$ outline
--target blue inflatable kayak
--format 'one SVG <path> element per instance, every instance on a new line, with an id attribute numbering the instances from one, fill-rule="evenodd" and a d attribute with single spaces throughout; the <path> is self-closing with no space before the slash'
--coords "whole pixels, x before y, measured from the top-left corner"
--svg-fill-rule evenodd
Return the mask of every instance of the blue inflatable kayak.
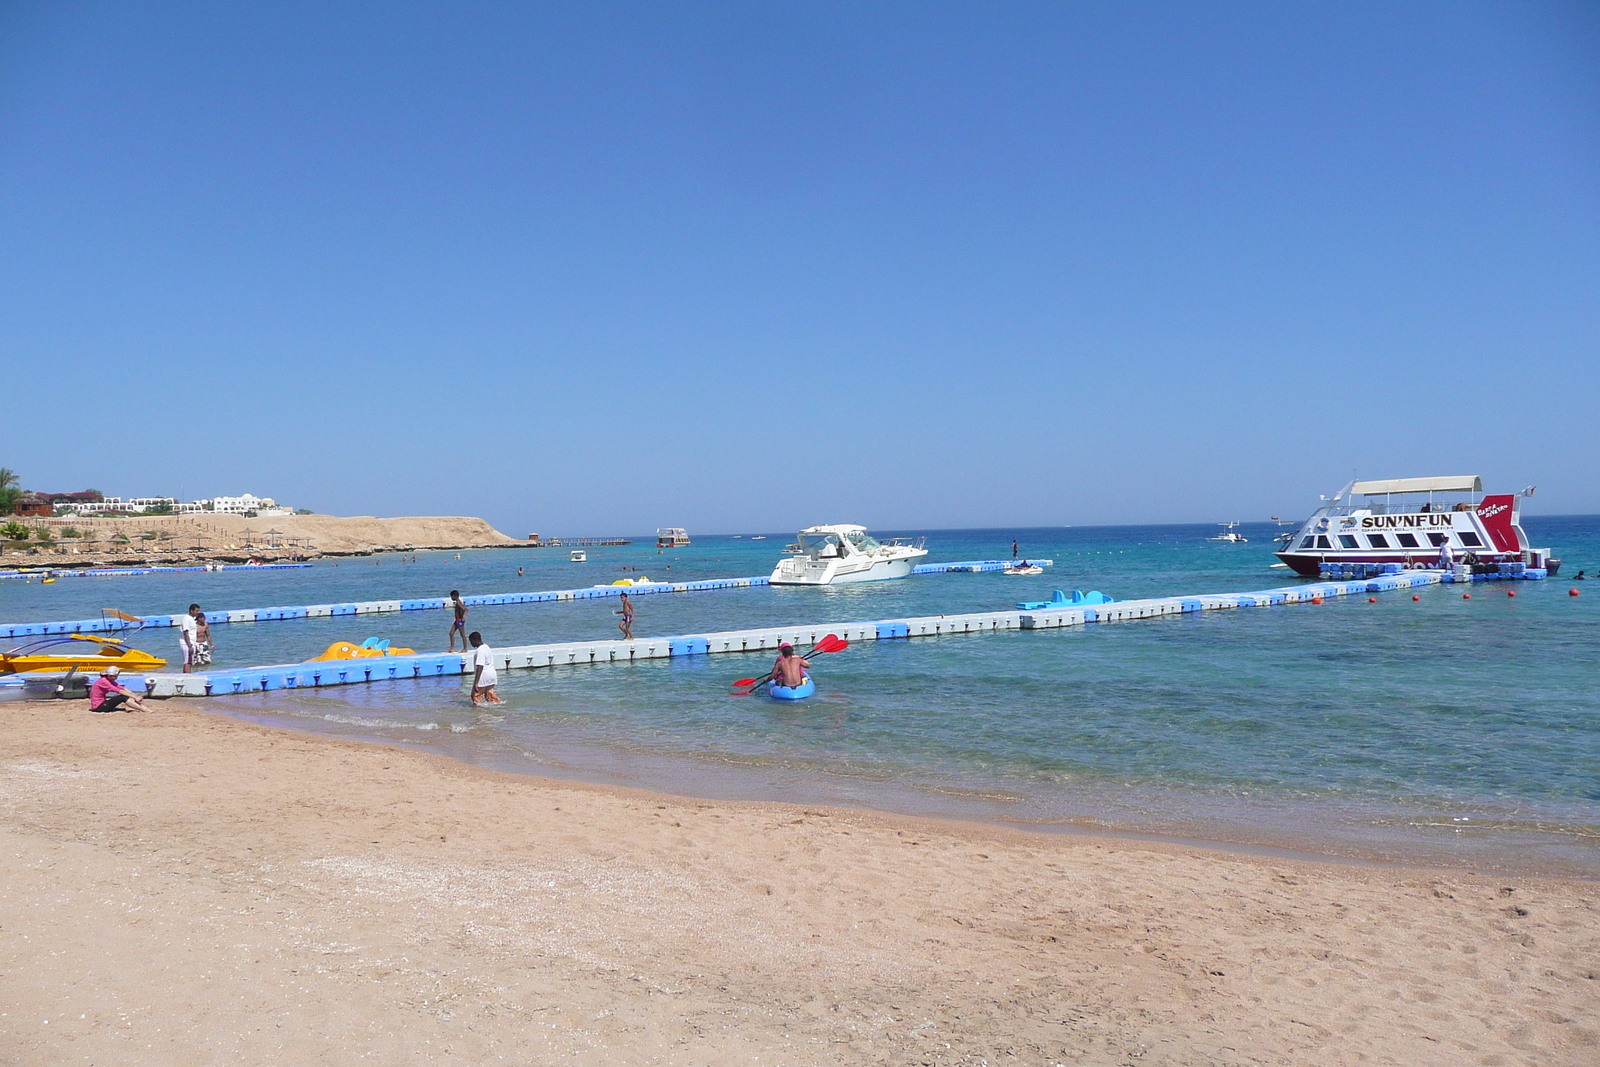
<path id="1" fill-rule="evenodd" d="M 777 700 L 791 701 L 804 699 L 814 694 L 816 689 L 813 679 L 808 674 L 799 687 L 785 687 L 774 684 L 768 687 L 768 693 L 771 698 Z"/>

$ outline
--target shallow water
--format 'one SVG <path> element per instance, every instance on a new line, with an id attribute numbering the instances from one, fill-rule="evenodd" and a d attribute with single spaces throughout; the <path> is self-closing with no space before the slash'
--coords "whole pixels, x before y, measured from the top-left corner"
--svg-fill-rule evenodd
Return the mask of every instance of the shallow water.
<path id="1" fill-rule="evenodd" d="M 1594 597 L 1567 597 L 1573 574 L 1600 561 L 1600 517 L 1527 519 L 1529 534 L 1564 558 L 1568 578 L 1546 583 L 1476 583 L 1465 601 L 1458 585 L 1305 606 L 1220 612 L 1066 630 L 864 643 L 817 663 L 818 697 L 797 705 L 726 696 L 729 679 L 764 671 L 767 658 L 722 656 L 501 674 L 502 709 L 472 709 L 458 680 L 233 697 L 211 705 L 263 721 L 432 749 L 485 765 L 715 797 L 832 802 L 1049 827 L 1087 825 L 1368 858 L 1600 875 L 1600 702 L 1593 679 L 1600 660 Z M 1240 591 L 1294 583 L 1287 571 L 1271 569 L 1271 526 L 1244 526 L 1249 545 L 1207 544 L 1212 527 L 1180 526 L 929 532 L 930 560 L 1009 557 L 1011 540 L 1057 565 L 1038 578 L 956 574 L 825 590 L 759 589 L 639 597 L 636 634 L 646 635 L 1002 609 L 1057 589 L 1098 588 L 1116 597 Z M 75 618 L 109 605 L 136 612 L 178 611 L 193 599 L 212 609 L 571 587 L 636 573 L 673 580 L 766 573 L 788 536 L 708 539 L 659 555 L 649 543 L 589 550 L 589 564 L 569 564 L 562 549 L 423 554 L 418 565 L 350 560 L 302 571 L 62 580 L 50 586 L 0 582 L 0 614 L 9 619 Z M 446 612 L 217 627 L 220 666 L 296 661 L 337 640 L 379 635 L 420 650 L 444 647 Z M 614 601 L 474 608 L 468 622 L 496 646 L 615 635 Z M 137 644 L 159 651 L 174 632 L 154 630 Z"/>

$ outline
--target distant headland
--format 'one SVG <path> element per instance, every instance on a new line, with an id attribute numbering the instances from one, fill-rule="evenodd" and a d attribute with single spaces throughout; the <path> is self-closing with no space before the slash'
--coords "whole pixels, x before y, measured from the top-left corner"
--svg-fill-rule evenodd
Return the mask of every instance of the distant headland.
<path id="1" fill-rule="evenodd" d="M 343 517 L 315 514 L 275 514 L 250 517 L 224 512 L 180 515 L 16 517 L 0 522 L 1 568 L 177 565 L 204 563 L 282 562 L 398 551 L 530 546 L 495 530 L 485 519 L 459 516 L 379 517 Z"/>
<path id="2" fill-rule="evenodd" d="M 0 568 L 68 568 L 110 566 L 302 561 L 327 556 L 367 555 L 378 552 L 524 546 L 537 545 L 537 537 L 521 542 L 495 530 L 483 519 L 458 515 L 385 518 L 320 515 L 248 493 L 182 502 L 171 496 L 111 498 L 94 489 L 68 493 L 50 493 L 24 489 L 16 472 L 0 467 Z"/>

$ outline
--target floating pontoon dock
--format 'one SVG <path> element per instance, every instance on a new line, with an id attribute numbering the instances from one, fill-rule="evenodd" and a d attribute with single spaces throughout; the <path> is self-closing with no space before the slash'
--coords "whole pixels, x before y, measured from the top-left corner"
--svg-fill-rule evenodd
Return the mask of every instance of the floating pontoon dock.
<path id="1" fill-rule="evenodd" d="M 604 664 L 707 654 L 771 651 L 784 641 L 806 647 L 830 632 L 852 642 L 1021 630 L 1050 629 L 1187 614 L 1197 612 L 1308 603 L 1354 595 L 1412 589 L 1458 580 L 1454 572 L 1413 570 L 1362 581 L 1321 582 L 1255 592 L 1155 598 L 1059 609 L 990 612 L 899 619 L 760 628 L 717 633 L 623 640 L 607 640 L 496 648 L 493 653 L 497 669 L 514 670 L 585 664 Z M 467 656 L 447 653 L 313 662 L 191 674 L 153 674 L 138 678 L 124 677 L 124 683 L 155 696 L 206 696 L 462 675 L 470 670 Z"/>
<path id="2" fill-rule="evenodd" d="M 466 606 L 503 605 L 595 599 L 621 596 L 695 592 L 765 586 L 770 583 L 766 576 L 716 579 L 676 583 L 662 582 L 593 586 L 575 589 L 534 592 L 472 595 L 461 598 Z M 207 622 L 213 625 L 389 613 L 401 611 L 442 609 L 451 605 L 447 597 L 426 598 L 333 604 L 206 611 Z M 0 639 L 113 631 L 125 628 L 124 622 L 99 618 L 48 622 L 0 624 Z M 925 565 L 915 568 L 913 574 L 996 572 L 1010 565 L 1009 561 L 968 561 Z M 177 625 L 178 615 L 143 616 L 143 628 L 169 628 Z"/>

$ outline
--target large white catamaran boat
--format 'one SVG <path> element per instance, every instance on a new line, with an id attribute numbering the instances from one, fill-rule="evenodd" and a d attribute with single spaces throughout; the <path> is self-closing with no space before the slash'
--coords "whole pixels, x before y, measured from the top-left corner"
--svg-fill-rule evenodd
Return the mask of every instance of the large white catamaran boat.
<path id="1" fill-rule="evenodd" d="M 1499 564 L 1519 562 L 1557 575 L 1561 560 L 1550 558 L 1550 550 L 1533 548 L 1520 523 L 1520 499 L 1533 493 L 1533 486 L 1515 494 L 1484 496 L 1479 476 L 1352 481 L 1319 508 L 1289 540 L 1277 557 L 1301 576 L 1316 577 L 1324 564 L 1359 563 L 1397 563 L 1408 567 L 1435 566 L 1447 558 L 1453 563 Z"/>
<path id="2" fill-rule="evenodd" d="M 796 543 L 786 547 L 788 558 L 782 559 L 769 577 L 772 585 L 829 585 L 902 578 L 910 576 L 917 560 L 929 554 L 921 541 L 912 544 L 902 538 L 881 543 L 868 535 L 864 527 L 856 525 L 821 525 L 799 531 Z"/>

